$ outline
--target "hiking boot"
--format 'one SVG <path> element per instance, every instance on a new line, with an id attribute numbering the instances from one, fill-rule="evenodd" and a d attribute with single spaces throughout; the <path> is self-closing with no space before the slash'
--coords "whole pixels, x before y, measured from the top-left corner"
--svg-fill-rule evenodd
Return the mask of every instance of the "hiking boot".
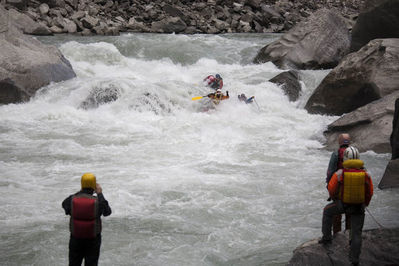
<path id="1" fill-rule="evenodd" d="M 328 245 L 332 243 L 332 240 L 330 239 L 326 239 L 322 238 L 317 242 L 320 244 L 324 245 Z"/>

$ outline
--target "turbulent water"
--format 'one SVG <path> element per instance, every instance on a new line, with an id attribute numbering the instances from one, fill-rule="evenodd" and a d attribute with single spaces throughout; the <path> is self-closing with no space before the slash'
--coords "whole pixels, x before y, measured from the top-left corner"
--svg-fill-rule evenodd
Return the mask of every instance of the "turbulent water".
<path id="1" fill-rule="evenodd" d="M 62 200 L 80 189 L 80 176 L 87 171 L 94 172 L 114 213 L 103 219 L 103 240 L 100 259 L 100 265 L 284 265 L 290 258 L 295 247 L 303 242 L 320 236 L 322 209 L 326 203 L 325 174 L 331 152 L 323 149 L 323 130 L 338 117 L 310 115 L 303 108 L 309 96 L 329 70 L 301 72 L 303 94 L 297 102 L 290 102 L 279 87 L 267 81 L 283 71 L 271 64 L 253 65 L 252 60 L 260 48 L 278 37 L 274 35 L 192 35 L 128 34 L 116 37 L 78 37 L 64 36 L 41 38 L 43 42 L 57 45 L 74 68 L 78 78 L 44 87 L 29 103 L 0 106 L 0 260 L 2 265 L 67 265 L 69 239 L 68 218 L 61 207 Z M 385 227 L 399 227 L 399 198 L 396 190 L 380 190 L 376 188 L 375 195 L 368 209 L 372 215 L 366 214 L 365 230 L 378 227 L 373 217 Z M 207 99 L 192 101 L 192 97 L 205 95 L 211 91 L 201 83 L 204 76 L 220 73 L 231 98 L 205 112 L 211 105 Z M 361 155 L 377 187 L 391 154 L 362 153 Z M 119 95 L 118 100 L 93 108 L 82 108 L 82 104 L 92 91 L 114 89 Z M 236 99 L 239 92 L 255 96 L 256 102 L 247 106 Z"/>

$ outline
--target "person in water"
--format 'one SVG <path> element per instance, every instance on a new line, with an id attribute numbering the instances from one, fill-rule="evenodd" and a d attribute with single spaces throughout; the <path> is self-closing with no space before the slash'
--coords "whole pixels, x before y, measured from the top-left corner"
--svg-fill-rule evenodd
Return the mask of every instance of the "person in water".
<path id="1" fill-rule="evenodd" d="M 365 213 L 365 207 L 368 206 L 373 195 L 373 185 L 371 177 L 365 170 L 363 161 L 359 159 L 359 152 L 354 146 L 350 146 L 345 149 L 343 157 L 343 169 L 340 169 L 333 174 L 328 184 L 328 190 L 333 202 L 326 205 L 323 211 L 322 226 L 322 237 L 319 241 L 320 244 L 329 245 L 332 241 L 331 229 L 334 215 L 346 213 L 351 215 L 350 248 L 349 258 L 353 265 L 359 265 L 359 259 L 361 251 L 362 239 L 362 231 L 364 223 Z"/>
<path id="2" fill-rule="evenodd" d="M 222 89 L 223 85 L 223 81 L 222 77 L 218 74 L 214 75 L 216 76 L 210 75 L 208 76 L 203 80 L 206 86 L 210 87 L 215 90 L 220 89 Z"/>
<path id="3" fill-rule="evenodd" d="M 251 103 L 254 101 L 255 96 L 253 96 L 249 98 L 248 99 L 244 93 L 240 94 L 242 95 L 238 95 L 238 99 L 242 102 L 245 102 L 246 104 Z"/>
<path id="4" fill-rule="evenodd" d="M 331 154 L 330 160 L 328 166 L 326 177 L 327 186 L 333 174 L 338 170 L 343 168 L 343 155 L 346 149 L 350 144 L 351 140 L 349 134 L 345 133 L 339 135 L 338 140 L 339 148 Z M 341 231 L 341 224 L 342 216 L 343 215 L 339 214 L 334 217 L 333 222 L 333 233 L 334 235 Z M 345 218 L 345 230 L 349 230 L 350 228 L 350 215 L 346 213 Z M 331 200 L 330 197 L 329 200 Z"/>
<path id="5" fill-rule="evenodd" d="M 62 203 L 62 207 L 65 211 L 65 215 L 70 215 L 70 230 L 69 253 L 69 266 L 81 265 L 84 258 L 85 262 L 85 266 L 90 265 L 98 265 L 101 242 L 101 232 L 102 228 L 100 215 L 109 216 L 112 212 L 106 199 L 104 198 L 100 184 L 96 183 L 96 178 L 94 174 L 90 173 L 84 173 L 81 178 L 81 190 L 78 192 L 66 198 Z M 97 196 L 92 195 L 95 192 Z"/>
<path id="6" fill-rule="evenodd" d="M 230 99 L 229 98 L 229 93 L 230 92 L 226 91 L 226 95 L 223 94 L 221 90 L 222 89 L 217 89 L 215 93 L 211 93 L 206 96 L 210 98 L 211 98 L 215 104 L 217 104 L 222 100 Z"/>

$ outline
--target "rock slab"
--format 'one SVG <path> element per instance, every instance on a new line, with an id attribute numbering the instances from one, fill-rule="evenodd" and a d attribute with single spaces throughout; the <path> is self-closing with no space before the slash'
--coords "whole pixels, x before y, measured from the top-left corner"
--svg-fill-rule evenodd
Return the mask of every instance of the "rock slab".
<path id="1" fill-rule="evenodd" d="M 338 13 L 325 9 L 320 9 L 304 21 L 298 24 L 278 40 L 273 42 L 262 48 L 255 58 L 253 63 L 262 63 L 270 61 L 281 68 L 312 69 L 332 68 L 338 65 L 339 61 L 349 52 L 350 40 L 350 36 L 344 20 Z"/>
<path id="2" fill-rule="evenodd" d="M 370 42 L 357 52 L 347 55 L 323 80 L 313 93 L 306 104 L 305 109 L 310 113 L 315 113 L 333 115 L 341 115 L 352 111 L 399 89 L 399 38 L 393 38 L 391 39 L 377 39 Z"/>
<path id="3" fill-rule="evenodd" d="M 347 233 L 338 233 L 336 237 L 333 240 L 331 245 L 325 246 L 318 244 L 317 239 L 305 243 L 294 250 L 294 254 L 287 266 L 300 266 L 305 265 L 309 266 L 318 265 L 328 266 L 339 265 L 351 265 L 348 258 L 349 250 L 349 237 Z M 360 265 L 366 266 L 385 265 L 399 265 L 399 228 L 395 228 L 391 229 L 375 229 L 362 232 L 362 248 L 360 258 Z"/>
<path id="4" fill-rule="evenodd" d="M 0 5 L 0 104 L 16 103 L 26 101 L 40 88 L 47 85 L 51 82 L 57 82 L 67 80 L 76 76 L 69 62 L 55 46 L 45 45 L 35 39 L 24 34 L 13 25 L 9 18 L 7 11 Z"/>

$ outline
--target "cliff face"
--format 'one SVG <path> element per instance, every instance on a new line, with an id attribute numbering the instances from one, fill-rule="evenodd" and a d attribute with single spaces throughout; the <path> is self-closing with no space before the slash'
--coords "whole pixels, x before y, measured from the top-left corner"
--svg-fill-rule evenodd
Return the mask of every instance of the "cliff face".
<path id="1" fill-rule="evenodd" d="M 131 0 L 122 1 L 118 0 L 98 0 L 94 1 L 84 0 L 3 0 L 7 9 L 17 9 L 31 18 L 40 25 L 40 31 L 29 32 L 33 34 L 44 34 L 71 33 L 85 35 L 96 34 L 101 35 L 118 34 L 126 31 L 145 32 L 168 33 L 172 32 L 189 34 L 196 33 L 211 33 L 209 34 L 232 32 L 260 33 L 267 32 L 284 32 L 319 9 L 326 8 L 336 11 L 347 19 L 348 28 L 352 27 L 359 11 L 363 5 L 364 0 L 323 0 L 317 1 L 301 0 L 297 1 L 279 0 L 237 0 L 233 1 L 219 0 L 196 0 L 192 1 L 180 0 L 158 0 L 154 1 L 144 0 L 135 1 Z"/>
<path id="2" fill-rule="evenodd" d="M 349 250 L 349 240 L 348 233 L 339 233 L 333 240 L 331 245 L 325 246 L 319 244 L 317 239 L 306 242 L 296 249 L 295 248 L 293 256 L 287 265 L 291 266 L 308 265 L 321 265 L 325 266 L 334 265 L 351 265 L 351 264 L 348 258 Z M 362 248 L 360 258 L 360 265 L 366 266 L 385 265 L 399 265 L 399 228 L 393 229 L 377 229 L 364 231 L 362 235 Z"/>

